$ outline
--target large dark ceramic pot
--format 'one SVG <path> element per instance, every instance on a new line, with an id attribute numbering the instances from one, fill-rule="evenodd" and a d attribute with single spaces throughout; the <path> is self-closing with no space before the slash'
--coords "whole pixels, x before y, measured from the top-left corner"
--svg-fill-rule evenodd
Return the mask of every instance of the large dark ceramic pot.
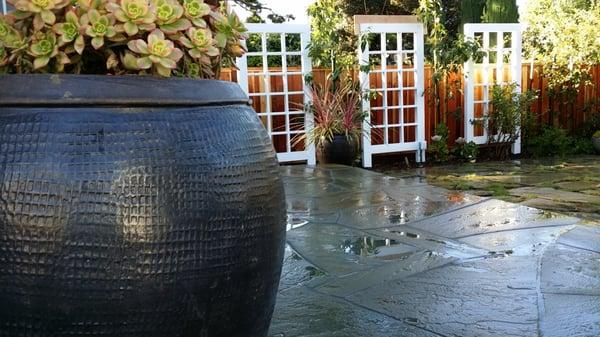
<path id="1" fill-rule="evenodd" d="M 147 337 L 203 336 L 244 337 L 265 336 L 271 319 L 282 264 L 285 230 L 285 209 L 283 188 L 274 151 L 269 138 L 255 113 L 247 104 L 247 99 L 237 85 L 218 81 L 168 80 L 142 77 L 54 76 L 0 76 L 0 337 L 51 337 L 74 336 Z"/>
<path id="2" fill-rule="evenodd" d="M 356 143 L 350 139 L 345 135 L 335 135 L 331 141 L 325 141 L 322 145 L 322 151 L 320 158 L 320 162 L 327 164 L 338 164 L 351 166 L 356 158 Z"/>

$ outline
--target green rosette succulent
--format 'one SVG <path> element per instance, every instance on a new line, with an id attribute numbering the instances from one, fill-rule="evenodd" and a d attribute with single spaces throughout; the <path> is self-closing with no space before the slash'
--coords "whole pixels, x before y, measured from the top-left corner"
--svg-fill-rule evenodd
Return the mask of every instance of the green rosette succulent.
<path id="1" fill-rule="evenodd" d="M 113 13 L 114 17 L 123 24 L 118 26 L 118 31 L 124 31 L 129 36 L 134 36 L 140 31 L 150 31 L 156 28 L 155 21 L 155 11 L 147 0 L 120 0 L 120 4 L 112 2 L 109 2 L 106 6 L 107 10 Z"/>
<path id="2" fill-rule="evenodd" d="M 83 34 L 82 34 L 86 19 L 84 17 L 80 18 L 77 15 L 74 11 L 68 11 L 65 16 L 66 22 L 56 24 L 53 26 L 53 30 L 56 34 L 60 35 L 60 39 L 59 44 L 60 46 L 74 42 L 73 45 L 74 49 L 77 53 L 81 55 L 85 47 L 85 42 Z"/>
<path id="3" fill-rule="evenodd" d="M 103 46 L 105 42 L 105 38 L 113 38 L 117 35 L 117 31 L 114 27 L 116 20 L 112 15 L 102 15 L 98 10 L 92 9 L 86 14 L 87 18 L 87 24 L 85 28 L 85 35 L 86 35 L 92 38 L 91 41 L 93 48 L 97 50 Z"/>
<path id="4" fill-rule="evenodd" d="M 129 49 L 142 57 L 136 59 L 137 69 L 148 69 L 152 68 L 155 72 L 161 76 L 168 77 L 171 75 L 173 69 L 177 69 L 177 62 L 183 57 L 183 53 L 180 49 L 176 48 L 172 41 L 165 39 L 164 33 L 160 30 L 156 29 L 149 34 L 147 42 L 141 39 L 130 41 L 128 44 Z"/>
<path id="5" fill-rule="evenodd" d="M 183 0 L 184 13 L 185 17 L 189 19 L 193 24 L 195 26 L 201 28 L 207 28 L 207 23 L 203 18 L 211 13 L 211 7 L 202 0 Z"/>
<path id="6" fill-rule="evenodd" d="M 219 56 L 220 52 L 216 47 L 210 31 L 193 27 L 187 31 L 187 36 L 181 37 L 179 41 L 188 49 L 188 53 L 191 57 L 200 61 L 205 64 L 210 65 L 211 61 L 211 57 Z"/>
<path id="7" fill-rule="evenodd" d="M 53 11 L 63 8 L 70 4 L 70 0 L 18 0 L 12 3 L 18 11 L 17 16 L 21 18 L 30 17 L 28 16 L 34 15 L 33 23 L 35 30 L 41 30 L 46 25 L 53 25 L 56 21 L 56 17 Z"/>
<path id="8" fill-rule="evenodd" d="M 188 19 L 182 18 L 184 13 L 184 9 L 177 0 L 154 0 L 154 8 L 156 8 L 156 24 L 159 26 L 160 30 L 167 34 L 173 34 L 187 29 L 191 26 L 191 22 Z"/>
<path id="9" fill-rule="evenodd" d="M 0 17 L 0 42 L 5 48 L 16 49 L 22 48 L 26 44 L 22 37 L 21 33 L 11 26 L 11 22 L 7 21 L 8 17 Z"/>
<path id="10" fill-rule="evenodd" d="M 42 68 L 48 65 L 49 61 L 53 58 L 57 58 L 57 67 L 59 69 L 70 61 L 68 57 L 64 53 L 59 51 L 59 47 L 56 35 L 52 32 L 43 33 L 38 31 L 33 37 L 28 52 L 30 55 L 34 57 L 33 65 L 35 70 Z"/>
<path id="11" fill-rule="evenodd" d="M 235 14 L 232 13 L 228 15 L 218 15 L 215 25 L 216 27 L 216 32 L 215 39 L 217 43 L 217 47 L 227 51 L 232 57 L 241 57 L 246 51 L 239 41 L 247 38 L 247 29 Z"/>
<path id="12" fill-rule="evenodd" d="M 101 8 L 105 1 L 106 0 L 77 0 L 77 6 L 87 13 L 91 10 Z"/>
<path id="13" fill-rule="evenodd" d="M 150 74 L 158 76 L 180 76 L 210 79 L 218 78 L 222 66 L 231 64 L 245 51 L 240 40 L 244 38 L 246 30 L 235 14 L 229 13 L 223 1 L 209 0 L 6 0 L 17 9 L 8 14 L 0 16 L 0 68 L 1 72 L 22 74 L 40 72 L 57 73 L 92 74 L 106 73 L 112 75 L 139 74 Z"/>

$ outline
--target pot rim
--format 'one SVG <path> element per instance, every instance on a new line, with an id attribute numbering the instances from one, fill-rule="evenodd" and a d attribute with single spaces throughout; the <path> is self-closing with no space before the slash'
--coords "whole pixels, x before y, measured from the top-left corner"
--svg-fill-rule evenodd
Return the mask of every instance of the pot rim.
<path id="1" fill-rule="evenodd" d="M 125 76 L 94 75 L 50 74 L 28 74 L 24 75 L 0 75 L 0 107 L 21 106 L 118 106 L 131 107 L 184 106 L 239 105 L 249 105 L 249 99 L 237 83 L 214 80 L 201 80 L 182 78 L 161 78 L 135 75 Z"/>

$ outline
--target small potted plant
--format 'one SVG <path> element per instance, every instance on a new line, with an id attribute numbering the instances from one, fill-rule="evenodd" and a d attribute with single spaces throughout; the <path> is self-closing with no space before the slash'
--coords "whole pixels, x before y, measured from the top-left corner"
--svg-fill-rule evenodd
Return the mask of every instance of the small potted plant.
<path id="1" fill-rule="evenodd" d="M 597 153 L 600 153 L 600 130 L 599 130 L 593 135 L 592 140 L 593 144 L 595 149 Z"/>
<path id="2" fill-rule="evenodd" d="M 227 337 L 266 336 L 274 306 L 282 264 L 285 240 L 285 198 L 276 155 L 268 135 L 238 84 L 218 81 L 220 69 L 245 52 L 241 43 L 247 31 L 237 16 L 215 0 L 34 0 L 9 0 L 15 11 L 0 18 L 0 184 L 0 303 L 0 336 L 198 336 Z"/>
<path id="3" fill-rule="evenodd" d="M 357 157 L 357 152 L 363 132 L 362 125 L 367 115 L 361 110 L 362 92 L 358 84 L 351 80 L 335 81 L 328 79 L 323 86 L 314 85 L 311 90 L 311 102 L 307 108 L 314 116 L 314 128 L 308 133 L 298 138 L 295 142 L 307 141 L 314 144 L 319 150 L 319 159 L 321 163 L 352 165 Z"/>

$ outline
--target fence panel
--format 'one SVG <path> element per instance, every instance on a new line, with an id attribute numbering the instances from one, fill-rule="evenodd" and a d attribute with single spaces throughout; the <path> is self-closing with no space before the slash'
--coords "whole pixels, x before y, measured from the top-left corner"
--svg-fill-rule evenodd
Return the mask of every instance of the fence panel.
<path id="1" fill-rule="evenodd" d="M 255 46 L 250 46 L 249 51 L 243 57 L 239 58 L 237 63 L 239 70 L 237 74 L 238 82 L 252 100 L 253 106 L 270 134 L 280 162 L 306 161 L 310 165 L 316 165 L 315 146 L 302 138 L 312 129 L 313 121 L 313 116 L 303 108 L 309 101 L 308 88 L 304 79 L 306 75 L 312 72 L 311 60 L 308 55 L 308 46 L 310 42 L 310 25 L 274 24 L 247 24 L 248 31 L 254 42 L 258 38 L 260 42 Z M 272 43 L 278 39 L 279 43 Z"/>
<path id="2" fill-rule="evenodd" d="M 368 112 L 368 116 L 363 125 L 363 167 L 372 167 L 372 158 L 374 154 L 415 151 L 417 161 L 422 163 L 425 159 L 426 142 L 425 137 L 424 73 L 424 40 L 422 24 L 360 24 L 360 41 L 364 41 L 359 47 L 359 62 L 361 67 L 360 80 L 362 89 L 377 93 L 376 99 L 363 99 L 363 110 Z M 367 67 L 372 69 L 366 71 Z"/>

